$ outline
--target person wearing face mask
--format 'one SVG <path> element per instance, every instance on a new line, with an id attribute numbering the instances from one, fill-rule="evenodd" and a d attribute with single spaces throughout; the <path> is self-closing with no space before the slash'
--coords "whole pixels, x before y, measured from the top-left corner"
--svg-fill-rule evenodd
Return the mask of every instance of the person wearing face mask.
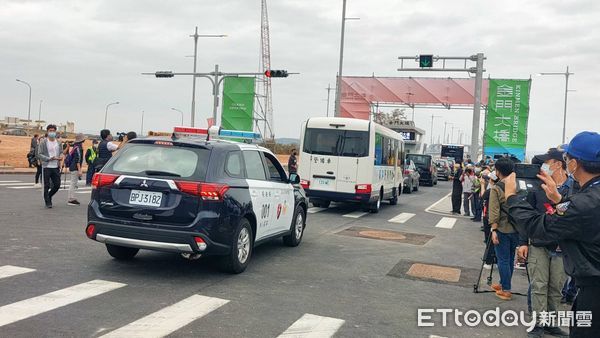
<path id="1" fill-rule="evenodd" d="M 531 310 L 537 313 L 544 311 L 560 311 L 561 291 L 567 276 L 564 270 L 562 253 L 557 241 L 553 240 L 528 239 L 526 235 L 521 235 L 518 256 L 523 260 L 527 259 L 527 267 L 530 278 L 530 286 L 528 297 Z M 575 181 L 566 174 L 566 164 L 563 158 L 564 152 L 556 148 L 550 148 L 547 153 L 535 156 L 532 161 L 533 164 L 541 164 L 541 170 L 552 178 L 560 194 L 565 198 L 576 192 Z M 528 192 L 527 201 L 540 213 L 552 212 L 552 202 L 547 198 L 544 190 L 539 189 Z M 532 331 L 528 333 L 528 337 L 542 337 L 544 333 L 556 336 L 567 336 L 566 332 L 557 327 L 549 327 L 540 322 Z"/>
<path id="2" fill-rule="evenodd" d="M 46 129 L 47 131 L 47 137 L 43 139 L 39 142 L 37 155 L 42 165 L 42 175 L 44 184 L 43 188 L 45 204 L 46 208 L 52 208 L 52 198 L 60 188 L 60 163 L 63 157 L 62 152 L 63 147 L 61 143 L 57 138 L 57 128 L 54 124 L 49 124 Z"/>
<path id="3" fill-rule="evenodd" d="M 92 143 L 92 147 L 88 148 L 85 154 L 85 159 L 88 166 L 87 172 L 86 175 L 86 184 L 87 186 L 91 185 L 92 178 L 95 171 L 94 167 L 94 163 L 96 159 L 98 151 L 98 141 L 93 139 Z"/>
<path id="4" fill-rule="evenodd" d="M 572 311 L 587 311 L 592 319 L 588 327 L 573 325 L 570 329 L 570 337 L 600 337 L 600 320 L 596 319 L 600 316 L 600 279 L 600 134 L 593 132 L 581 132 L 574 137 L 564 149 L 567 174 L 573 177 L 581 186 L 579 192 L 567 197 L 560 194 L 557 184 L 547 172 L 541 172 L 538 176 L 543 182 L 542 187 L 552 204 L 552 210 L 545 213 L 539 212 L 522 197 L 516 193 L 516 176 L 511 174 L 505 181 L 505 193 L 511 217 L 519 224 L 523 225 L 531 240 L 557 241 L 563 253 L 563 259 L 566 273 L 574 277 L 579 291 L 572 307 Z"/>

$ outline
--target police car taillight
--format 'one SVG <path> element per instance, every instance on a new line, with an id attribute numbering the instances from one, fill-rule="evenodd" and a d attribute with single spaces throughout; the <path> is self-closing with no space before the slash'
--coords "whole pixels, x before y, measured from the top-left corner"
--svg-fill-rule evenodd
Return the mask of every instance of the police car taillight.
<path id="1" fill-rule="evenodd" d="M 201 237 L 194 237 L 195 242 L 197 245 L 200 251 L 204 251 L 207 247 L 207 245 Z"/>
<path id="2" fill-rule="evenodd" d="M 116 175 L 99 173 L 95 173 L 92 179 L 92 188 L 95 189 L 113 184 L 117 179 L 120 176 Z"/>
<path id="3" fill-rule="evenodd" d="M 93 224 L 89 224 L 86 229 L 85 231 L 88 238 L 93 239 L 95 231 L 95 225 Z"/>
<path id="4" fill-rule="evenodd" d="M 355 185 L 355 190 L 356 194 L 370 194 L 372 190 L 372 188 L 371 184 L 359 184 Z"/>
<path id="5" fill-rule="evenodd" d="M 224 184 L 212 183 L 195 182 L 181 181 L 177 181 L 176 184 L 179 190 L 184 193 L 201 197 L 202 200 L 217 201 L 222 201 L 227 190 L 229 190 L 229 186 Z"/>
<path id="6" fill-rule="evenodd" d="M 308 180 L 301 179 L 300 181 L 300 185 L 301 185 L 303 189 L 308 189 L 310 186 L 310 181 Z"/>

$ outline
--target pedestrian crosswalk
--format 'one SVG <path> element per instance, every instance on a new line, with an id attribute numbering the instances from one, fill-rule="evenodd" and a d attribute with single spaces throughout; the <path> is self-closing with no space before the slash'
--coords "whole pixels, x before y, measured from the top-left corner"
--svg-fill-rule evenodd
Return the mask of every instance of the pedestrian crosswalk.
<path id="1" fill-rule="evenodd" d="M 416 215 L 413 213 L 402 213 L 388 220 L 388 222 L 397 223 L 405 223 L 410 219 Z"/>
<path id="2" fill-rule="evenodd" d="M 42 188 L 42 184 L 38 185 L 32 182 L 25 182 L 17 180 L 5 180 L 0 182 L 0 188 L 12 189 L 17 190 L 24 190 L 35 189 L 41 192 Z M 91 191 L 91 187 L 86 187 L 85 180 L 80 180 L 77 185 L 77 189 L 80 193 L 87 192 Z M 70 182 L 65 182 L 65 180 L 61 180 L 61 185 L 60 189 L 65 190 L 69 189 Z"/>
<path id="3" fill-rule="evenodd" d="M 110 338 L 163 337 L 171 334 L 221 308 L 235 302 L 225 299 L 196 294 L 192 294 L 187 297 L 173 303 L 122 326 L 103 330 L 106 334 L 101 337 Z M 42 314 L 60 309 L 91 298 L 96 297 L 129 287 L 126 283 L 98 279 L 70 286 L 44 294 L 5 305 L 0 307 L 0 335 L 4 326 L 23 321 Z M 300 312 L 299 319 L 292 323 L 282 321 L 280 337 L 332 337 L 344 324 L 346 320 Z M 9 265 L 0 266 L 0 280 L 24 274 L 34 274 L 37 270 L 29 268 Z M 136 303 L 131 300 L 119 299 L 124 302 Z M 124 313 L 119 312 L 114 315 L 123 317 Z M 232 311 L 224 308 L 223 313 L 229 313 Z M 94 315 L 89 313 L 90 319 Z"/>

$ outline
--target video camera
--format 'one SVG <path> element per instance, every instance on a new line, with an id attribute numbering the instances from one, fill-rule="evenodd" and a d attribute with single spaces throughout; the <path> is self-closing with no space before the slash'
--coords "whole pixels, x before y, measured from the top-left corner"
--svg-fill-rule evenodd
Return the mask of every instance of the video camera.
<path id="1" fill-rule="evenodd" d="M 517 186 L 517 190 L 520 192 L 526 192 L 533 191 L 541 189 L 541 180 L 537 176 L 541 170 L 541 166 L 537 164 L 530 164 L 516 163 L 514 173 L 515 171 Z"/>
<path id="2" fill-rule="evenodd" d="M 124 140 L 124 136 L 128 135 L 127 134 L 126 132 L 117 132 L 118 142 L 123 142 Z"/>

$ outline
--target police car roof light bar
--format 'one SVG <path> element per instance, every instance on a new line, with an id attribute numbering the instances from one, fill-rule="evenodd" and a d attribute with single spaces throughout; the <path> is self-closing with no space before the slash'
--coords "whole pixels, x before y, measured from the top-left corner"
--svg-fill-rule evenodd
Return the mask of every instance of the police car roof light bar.
<path id="1" fill-rule="evenodd" d="M 227 138 L 246 139 L 257 140 L 262 139 L 262 134 L 249 131 L 225 130 L 218 126 L 212 126 L 208 128 L 179 127 L 175 127 L 173 132 L 174 136 L 178 138 L 183 137 L 201 137 L 207 140 L 212 139 Z"/>

